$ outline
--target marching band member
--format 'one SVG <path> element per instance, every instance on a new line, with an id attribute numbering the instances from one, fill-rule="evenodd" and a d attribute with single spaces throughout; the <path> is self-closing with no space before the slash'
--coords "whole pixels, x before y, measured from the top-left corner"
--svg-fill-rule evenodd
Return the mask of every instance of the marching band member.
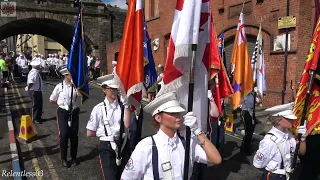
<path id="1" fill-rule="evenodd" d="M 28 75 L 27 80 L 27 87 L 24 89 L 29 92 L 30 97 L 31 97 L 33 102 L 32 113 L 32 118 L 34 123 L 42 123 L 42 117 L 41 119 L 43 107 L 43 98 L 42 94 L 43 88 L 43 82 L 40 73 L 40 66 L 41 62 L 40 59 L 35 59 L 29 64 L 33 67 L 32 68 Z"/>
<path id="2" fill-rule="evenodd" d="M 99 156 L 103 175 L 105 180 L 119 180 L 124 167 L 128 160 L 130 156 L 130 143 L 128 139 L 128 130 L 131 123 L 131 113 L 126 104 L 123 104 L 118 95 L 118 91 L 119 85 L 113 79 L 114 75 L 109 75 L 103 76 L 96 79 L 102 83 L 102 87 L 105 97 L 104 101 L 95 106 L 92 111 L 90 119 L 87 125 L 87 136 L 92 137 L 96 136 L 100 139 L 99 148 Z"/>
<path id="3" fill-rule="evenodd" d="M 274 113 L 270 118 L 270 120 L 273 125 L 272 129 L 265 135 L 264 139 L 260 141 L 259 148 L 254 157 L 253 161 L 253 165 L 257 168 L 264 168 L 265 170 L 260 179 L 263 180 L 285 180 L 289 178 L 289 173 L 293 172 L 292 171 L 291 164 L 291 153 L 295 151 L 296 145 L 296 141 L 293 135 L 289 130 L 292 126 L 293 121 L 297 119 L 292 110 L 293 108 L 293 103 L 288 103 L 290 104 L 281 105 L 270 108 L 265 111 L 269 112 Z M 299 127 L 298 133 L 306 134 L 306 129 Z M 302 140 L 304 141 L 305 137 Z"/>
<path id="4" fill-rule="evenodd" d="M 79 113 L 80 109 L 76 106 L 76 102 L 77 96 L 81 96 L 80 95 L 74 86 L 69 72 L 66 67 L 62 67 L 60 72 L 64 77 L 63 81 L 56 85 L 50 97 L 49 102 L 56 104 L 59 106 L 57 110 L 57 120 L 59 135 L 59 142 L 62 164 L 65 167 L 70 167 L 67 160 L 68 140 L 70 137 L 70 152 L 72 160 L 70 165 L 75 166 L 79 164 L 77 160 L 78 142 L 79 120 Z"/>
<path id="5" fill-rule="evenodd" d="M 139 142 L 132 154 L 131 158 L 129 160 L 121 177 L 122 180 L 138 180 L 145 179 L 143 180 L 176 179 L 183 179 L 184 158 L 185 152 L 183 143 L 177 134 L 177 131 L 180 127 L 182 123 L 187 126 L 189 126 L 193 135 L 190 141 L 190 153 L 189 178 L 191 177 L 193 165 L 194 162 L 203 163 L 210 163 L 217 164 L 221 163 L 221 156 L 215 147 L 201 130 L 198 126 L 196 117 L 193 112 L 188 112 L 182 119 L 182 113 L 185 112 L 178 101 L 175 93 L 170 92 L 156 98 L 147 105 L 144 109 L 146 112 L 151 113 L 154 118 L 154 122 L 159 129 L 157 134 L 146 138 Z"/>

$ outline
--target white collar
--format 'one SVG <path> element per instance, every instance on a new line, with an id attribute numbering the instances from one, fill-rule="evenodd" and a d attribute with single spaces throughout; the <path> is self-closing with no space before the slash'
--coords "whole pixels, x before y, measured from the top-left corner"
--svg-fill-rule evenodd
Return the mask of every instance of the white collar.
<path id="1" fill-rule="evenodd" d="M 113 109 L 117 108 L 118 104 L 119 104 L 117 99 L 116 98 L 114 102 L 110 104 L 110 103 L 106 97 L 104 101 L 106 105 L 109 109 Z"/>
<path id="2" fill-rule="evenodd" d="M 174 147 L 178 144 L 179 140 L 179 136 L 178 138 L 177 133 L 175 133 L 173 138 L 171 138 L 160 129 L 162 128 L 160 128 L 157 133 L 160 136 L 161 142 L 164 146 L 167 145 L 173 147 Z"/>
<path id="3" fill-rule="evenodd" d="M 278 129 L 274 127 L 271 127 L 273 128 L 269 131 L 277 137 L 277 138 L 284 139 L 288 139 L 289 136 L 288 131 L 287 129 L 286 132 L 283 132 Z"/>

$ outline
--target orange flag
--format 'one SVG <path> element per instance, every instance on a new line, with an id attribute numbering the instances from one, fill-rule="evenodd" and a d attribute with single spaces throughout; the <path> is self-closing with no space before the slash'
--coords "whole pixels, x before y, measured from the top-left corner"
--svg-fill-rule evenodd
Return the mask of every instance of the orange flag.
<path id="1" fill-rule="evenodd" d="M 128 103 L 131 107 L 131 109 L 136 111 L 136 114 L 140 112 L 141 103 L 142 97 L 142 93 L 144 78 L 144 52 L 143 43 L 144 39 L 143 34 L 144 33 L 143 6 L 142 0 L 130 0 L 128 3 L 129 5 L 126 18 L 123 35 L 120 48 L 119 56 L 118 57 L 115 78 L 120 84 L 120 88 L 122 96 Z"/>
<path id="2" fill-rule="evenodd" d="M 299 126 L 302 119 L 303 108 L 305 105 L 305 101 L 309 85 L 310 77 L 309 71 L 311 70 L 318 75 L 320 67 L 319 66 L 320 44 L 320 19 L 319 17 L 318 22 L 313 35 L 312 41 L 304 69 L 300 82 L 298 92 L 296 96 L 294 110 L 295 115 L 299 118 L 294 122 L 294 130 Z M 308 107 L 306 115 L 306 120 L 307 134 L 320 134 L 320 98 L 319 93 L 320 95 L 320 89 L 319 84 L 313 82 L 312 86 Z"/>
<path id="3" fill-rule="evenodd" d="M 234 94 L 232 99 L 232 103 L 233 109 L 235 109 L 239 107 L 243 96 L 248 94 L 249 93 L 253 90 L 253 76 L 250 58 L 249 57 L 246 37 L 245 32 L 245 27 L 243 19 L 243 13 L 241 13 L 240 16 L 237 30 L 235 42 L 232 57 L 232 70 L 234 75 L 233 82 L 233 88 Z"/>

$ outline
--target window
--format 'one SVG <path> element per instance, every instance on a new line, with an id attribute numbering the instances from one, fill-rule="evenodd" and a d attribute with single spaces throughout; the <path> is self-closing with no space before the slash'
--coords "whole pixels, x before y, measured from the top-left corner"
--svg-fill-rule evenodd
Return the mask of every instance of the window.
<path id="1" fill-rule="evenodd" d="M 145 14 L 146 20 L 154 19 L 155 18 L 159 17 L 159 9 L 158 4 L 159 6 L 159 0 L 146 0 L 145 3 Z"/>

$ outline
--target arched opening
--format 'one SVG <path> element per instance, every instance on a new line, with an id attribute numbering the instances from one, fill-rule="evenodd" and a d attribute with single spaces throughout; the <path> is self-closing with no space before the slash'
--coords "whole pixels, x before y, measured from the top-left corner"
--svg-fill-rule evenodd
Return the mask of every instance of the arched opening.
<path id="1" fill-rule="evenodd" d="M 227 67 L 226 67 L 228 72 L 230 72 L 230 68 L 232 53 L 234 45 L 234 41 L 235 37 L 234 35 L 226 40 L 224 44 L 225 46 L 226 57 Z M 247 35 L 247 40 L 249 55 L 251 61 L 251 59 L 255 46 L 256 40 L 256 36 Z"/>
<path id="2" fill-rule="evenodd" d="M 21 34 L 36 34 L 47 37 L 54 40 L 59 43 L 63 46 L 68 50 L 70 50 L 73 37 L 74 33 L 74 26 L 55 20 L 42 18 L 26 18 L 28 19 L 23 19 L 12 21 L 1 26 L 0 27 L 0 40 L 13 36 Z M 90 46 L 94 43 L 87 37 L 85 37 L 87 52 L 90 52 L 91 50 Z"/>

